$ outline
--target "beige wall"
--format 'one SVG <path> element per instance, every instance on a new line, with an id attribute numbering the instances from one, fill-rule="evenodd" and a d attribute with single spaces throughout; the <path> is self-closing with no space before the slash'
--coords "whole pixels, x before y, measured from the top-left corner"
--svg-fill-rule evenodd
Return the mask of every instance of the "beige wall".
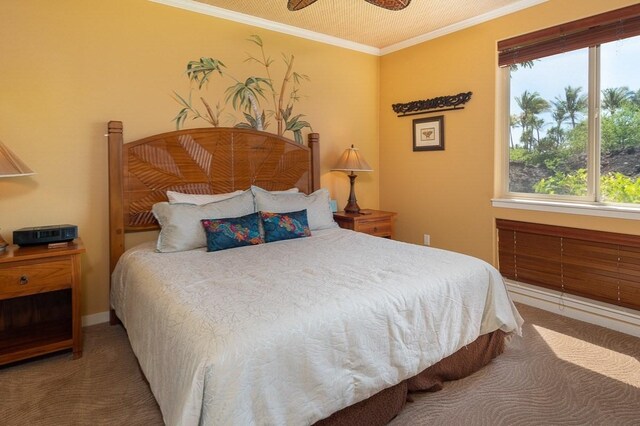
<path id="1" fill-rule="evenodd" d="M 551 0 L 546 3 L 409 48 L 383 56 L 380 68 L 380 208 L 399 212 L 396 235 L 399 239 L 422 244 L 423 233 L 430 233 L 433 246 L 463 252 L 493 262 L 495 238 L 493 222 L 496 217 L 618 232 L 640 234 L 638 221 L 493 208 L 490 201 L 494 194 L 494 165 L 497 41 L 528 32 L 636 3 L 622 0 Z M 412 117 L 397 118 L 390 107 L 394 103 L 423 99 L 472 91 L 472 98 L 463 111 L 445 112 L 445 151 L 412 152 Z"/>
<path id="2" fill-rule="evenodd" d="M 187 94 L 188 83 L 183 73 L 186 63 L 202 56 L 211 56 L 222 60 L 234 75 L 245 78 L 262 70 L 244 62 L 246 51 L 256 51 L 244 40 L 254 33 L 261 36 L 269 53 L 278 61 L 282 52 L 296 55 L 296 71 L 309 75 L 311 81 L 302 87 L 303 100 L 295 106 L 321 135 L 322 183 L 343 206 L 348 194 L 348 178 L 343 174 L 328 171 L 341 153 L 351 142 L 359 146 L 376 172 L 358 177 L 358 196 L 361 206 L 378 207 L 378 88 L 379 58 L 141 0 L 50 0 L 3 1 L 0 17 L 0 139 L 37 172 L 36 176 L 0 180 L 0 228 L 5 238 L 10 240 L 12 231 L 20 227 L 66 223 L 77 224 L 88 251 L 83 258 L 83 315 L 101 312 L 108 310 L 107 165 L 105 133 L 107 120 L 123 120 L 126 141 L 174 129 L 173 119 L 179 107 L 170 96 L 173 90 Z M 230 81 L 217 80 L 209 98 L 213 104 Z M 190 126 L 204 125 L 193 121 Z"/>

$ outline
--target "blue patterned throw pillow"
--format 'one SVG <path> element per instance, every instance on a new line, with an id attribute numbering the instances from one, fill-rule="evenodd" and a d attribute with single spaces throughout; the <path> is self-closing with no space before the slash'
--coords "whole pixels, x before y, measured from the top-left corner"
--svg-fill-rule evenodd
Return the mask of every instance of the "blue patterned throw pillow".
<path id="1" fill-rule="evenodd" d="M 244 246 L 264 243 L 260 228 L 260 217 L 258 213 L 253 213 L 247 215 L 235 218 L 211 219 L 203 219 L 201 222 L 206 232 L 207 250 L 209 252 Z"/>
<path id="2" fill-rule="evenodd" d="M 262 220 L 264 233 L 264 238 L 266 243 L 282 240 L 311 236 L 311 232 L 309 228 L 306 209 L 298 211 L 286 213 L 282 213 L 260 212 Z"/>

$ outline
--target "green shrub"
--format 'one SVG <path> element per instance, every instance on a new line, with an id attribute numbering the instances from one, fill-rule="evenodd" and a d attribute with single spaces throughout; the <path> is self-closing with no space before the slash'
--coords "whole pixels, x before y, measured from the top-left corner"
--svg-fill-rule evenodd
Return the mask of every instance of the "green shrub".
<path id="1" fill-rule="evenodd" d="M 621 203 L 640 203 L 640 178 L 635 179 L 635 180 L 619 172 L 611 172 L 601 177 L 601 190 L 603 197 L 606 201 Z"/>
<path id="2" fill-rule="evenodd" d="M 618 172 L 611 172 L 601 176 L 601 192 L 605 201 L 620 203 L 640 204 L 640 178 L 634 179 Z M 587 173 L 585 169 L 580 169 L 573 173 L 566 173 L 558 172 L 554 176 L 541 180 L 533 186 L 536 193 L 566 195 L 585 196 L 587 193 Z"/>
<path id="3" fill-rule="evenodd" d="M 512 162 L 522 162 L 526 164 L 527 164 L 530 159 L 531 155 L 530 151 L 524 148 L 510 148 L 509 153 L 509 160 Z"/>
<path id="4" fill-rule="evenodd" d="M 629 147 L 640 147 L 640 111 L 636 108 L 629 105 L 625 105 L 621 109 L 617 110 L 611 115 L 603 115 L 601 123 L 601 141 L 603 151 L 607 152 L 616 151 Z"/>
<path id="5" fill-rule="evenodd" d="M 580 169 L 573 173 L 567 173 L 557 172 L 554 176 L 544 179 L 542 179 L 534 185 L 534 190 L 536 193 L 583 196 L 587 194 L 587 173 L 585 169 Z"/>

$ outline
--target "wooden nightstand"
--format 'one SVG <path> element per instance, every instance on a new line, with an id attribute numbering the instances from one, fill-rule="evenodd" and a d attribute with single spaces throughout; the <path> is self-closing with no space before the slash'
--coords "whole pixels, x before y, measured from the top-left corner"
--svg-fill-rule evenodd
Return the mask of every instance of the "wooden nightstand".
<path id="1" fill-rule="evenodd" d="M 82 345 L 80 303 L 80 256 L 85 250 L 79 238 L 63 247 L 50 249 L 45 246 L 20 247 L 13 245 L 7 248 L 6 252 L 0 253 L 0 365 L 65 349 L 72 348 L 74 360 L 82 356 Z"/>
<path id="2" fill-rule="evenodd" d="M 350 229 L 356 231 L 387 238 L 394 238 L 393 227 L 393 221 L 397 213 L 384 211 L 366 209 L 362 209 L 360 214 L 340 212 L 334 213 L 334 220 L 338 223 L 341 228 Z"/>

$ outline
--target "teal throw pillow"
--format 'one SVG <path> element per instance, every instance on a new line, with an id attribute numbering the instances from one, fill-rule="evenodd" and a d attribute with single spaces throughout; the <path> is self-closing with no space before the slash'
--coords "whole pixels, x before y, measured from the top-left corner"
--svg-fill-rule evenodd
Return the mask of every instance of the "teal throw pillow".
<path id="1" fill-rule="evenodd" d="M 264 238 L 266 243 L 277 241 L 311 236 L 311 232 L 308 224 L 307 209 L 298 211 L 286 213 L 282 213 L 260 212 L 262 220 L 264 233 Z"/>
<path id="2" fill-rule="evenodd" d="M 235 218 L 209 219 L 200 220 L 206 232 L 207 251 L 209 252 L 222 250 L 244 246 L 264 243 L 260 228 L 260 215 L 257 213 L 252 213 L 247 215 Z"/>

